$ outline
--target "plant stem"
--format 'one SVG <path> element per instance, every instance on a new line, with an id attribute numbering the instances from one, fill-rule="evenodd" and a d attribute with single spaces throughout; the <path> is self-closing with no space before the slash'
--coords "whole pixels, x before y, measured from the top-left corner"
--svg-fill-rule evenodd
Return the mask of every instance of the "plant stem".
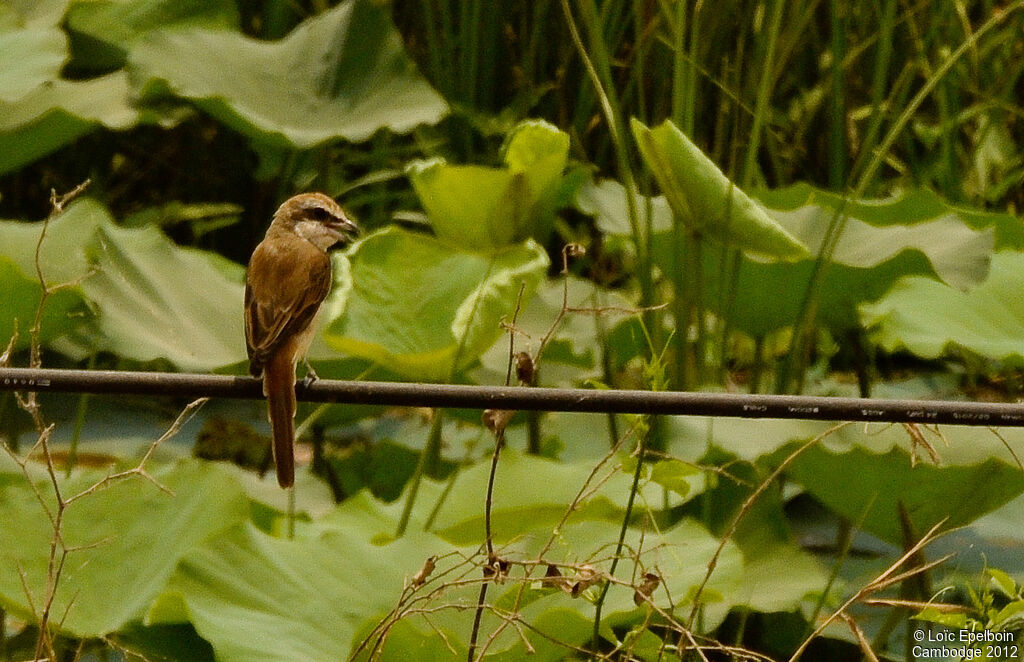
<path id="1" fill-rule="evenodd" d="M 422 452 L 411 480 L 409 490 L 395 535 L 396 539 L 403 536 L 407 528 L 422 479 L 425 472 L 429 474 L 432 469 L 436 472 L 435 464 L 439 465 L 440 457 L 441 437 L 443 413 L 443 409 L 434 409 L 432 425 L 428 434 L 428 440 Z M 432 459 L 436 457 L 436 461 Z"/>
<path id="2" fill-rule="evenodd" d="M 760 148 L 762 136 L 775 76 L 775 57 L 783 10 L 787 3 L 783 2 L 774 2 L 768 31 L 768 42 L 753 115 L 753 120 L 743 166 L 740 177 L 740 188 L 748 188 L 753 181 L 756 170 L 756 161 Z"/>
<path id="3" fill-rule="evenodd" d="M 467 654 L 467 662 L 474 662 L 480 625 L 483 609 L 478 607 L 475 612 Z M 486 595 L 488 590 L 489 582 L 483 581 L 480 587 L 477 604 L 482 606 L 486 599 Z"/>
<path id="4" fill-rule="evenodd" d="M 613 577 L 620 559 L 634 504 L 635 498 L 639 488 L 639 484 L 648 437 L 650 433 L 649 431 L 641 435 L 638 442 L 636 462 L 633 478 L 615 552 L 608 572 L 609 578 Z M 595 604 L 595 612 L 592 639 L 592 646 L 595 653 L 599 649 L 600 641 L 600 629 L 601 615 L 606 596 L 612 582 L 606 580 Z"/>
<path id="5" fill-rule="evenodd" d="M 869 123 L 856 158 L 849 171 L 852 176 L 859 172 L 868 154 L 871 154 L 877 141 L 882 122 L 886 114 L 883 104 L 887 85 L 889 64 L 893 50 L 892 39 L 895 24 L 897 0 L 887 0 L 880 21 L 879 41 L 875 59 L 871 91 L 871 102 L 872 112 Z M 892 93 L 896 91 L 895 84 Z"/>
<path id="6" fill-rule="evenodd" d="M 584 45 L 571 10 L 568 0 L 562 0 L 561 5 L 574 44 L 597 95 L 609 132 L 615 153 L 619 174 L 627 193 L 626 197 L 627 211 L 634 241 L 637 247 L 637 276 L 641 292 L 640 306 L 647 308 L 654 302 L 654 290 L 650 252 L 650 232 L 644 232 L 640 223 L 640 214 L 635 197 L 636 185 L 625 142 L 623 125 L 615 110 L 618 106 L 618 101 L 612 81 L 608 55 L 605 48 L 593 0 L 581 0 L 581 13 L 590 38 L 589 43 L 594 55 L 593 61 Z M 644 321 L 652 331 L 659 327 L 653 311 L 645 311 Z"/>
<path id="7" fill-rule="evenodd" d="M 288 540 L 293 540 L 295 532 L 296 506 L 296 493 L 295 486 L 293 485 L 286 489 L 288 499 L 287 508 L 287 529 L 286 534 Z"/>
<path id="8" fill-rule="evenodd" d="M 831 0 L 830 12 L 831 18 L 831 104 L 829 116 L 828 152 L 829 164 L 829 186 L 834 190 L 842 190 L 845 185 L 845 166 L 848 159 L 845 136 L 846 127 L 845 78 L 843 68 L 846 53 L 847 37 L 846 14 L 848 10 L 845 0 Z"/>
<path id="9" fill-rule="evenodd" d="M 77 460 L 78 445 L 85 422 L 88 410 L 88 404 L 90 397 L 88 394 L 82 394 L 79 398 L 78 404 L 76 410 L 75 420 L 66 460 L 65 473 L 65 477 L 70 477 Z M 87 368 L 92 371 L 95 367 L 95 360 L 96 355 L 92 354 L 89 359 Z"/>

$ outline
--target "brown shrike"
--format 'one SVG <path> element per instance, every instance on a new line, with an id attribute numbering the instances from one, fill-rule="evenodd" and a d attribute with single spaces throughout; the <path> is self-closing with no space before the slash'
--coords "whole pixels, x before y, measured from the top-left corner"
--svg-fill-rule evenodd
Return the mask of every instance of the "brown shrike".
<path id="1" fill-rule="evenodd" d="M 294 196 L 283 203 L 276 212 L 263 240 L 254 251 L 247 268 L 245 295 L 245 330 L 251 375 L 262 376 L 273 440 L 272 445 L 278 480 L 281 487 L 291 487 L 294 482 L 294 418 L 296 409 L 295 370 L 297 362 L 305 357 L 316 330 L 316 320 L 320 307 L 332 285 L 332 269 L 328 249 L 338 244 L 347 244 L 358 232 L 358 228 L 332 198 L 319 193 L 308 193 Z"/>

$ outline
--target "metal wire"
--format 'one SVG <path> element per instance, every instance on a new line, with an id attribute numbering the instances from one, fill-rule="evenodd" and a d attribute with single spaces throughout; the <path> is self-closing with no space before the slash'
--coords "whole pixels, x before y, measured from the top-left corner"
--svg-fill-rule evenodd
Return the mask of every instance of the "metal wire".
<path id="1" fill-rule="evenodd" d="M 1024 404 L 915 400 L 864 399 L 860 398 L 682 392 L 654 392 L 634 390 L 599 390 L 332 380 L 320 379 L 307 386 L 300 382 L 297 387 L 298 399 L 306 401 L 397 406 L 458 408 L 717 416 L 721 417 L 938 423 L 991 426 L 1024 426 Z M 0 368 L 0 390 L 177 396 L 252 399 L 263 398 L 260 380 L 249 377 L 175 373 L 11 368 Z"/>

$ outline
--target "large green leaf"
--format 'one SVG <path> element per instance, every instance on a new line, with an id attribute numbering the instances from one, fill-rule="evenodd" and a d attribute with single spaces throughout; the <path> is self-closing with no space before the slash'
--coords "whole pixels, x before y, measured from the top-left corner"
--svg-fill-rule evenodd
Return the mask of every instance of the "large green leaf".
<path id="1" fill-rule="evenodd" d="M 955 288 L 966 289 L 980 283 L 987 273 L 995 235 L 991 229 L 976 231 L 969 222 L 981 214 L 969 214 L 959 209 L 944 205 L 936 209 L 933 203 L 940 202 L 934 194 L 919 192 L 886 200 L 865 200 L 845 203 L 840 197 L 804 184 L 763 193 L 761 201 L 777 221 L 817 251 L 825 237 L 829 221 L 839 212 L 846 218 L 844 229 L 832 252 L 832 261 L 850 267 L 868 269 L 884 263 L 906 250 L 915 250 L 923 254 L 937 277 Z"/>
<path id="2" fill-rule="evenodd" d="M 841 208 L 847 216 L 877 227 L 912 225 L 942 218 L 953 218 L 978 231 L 993 229 L 995 236 L 995 250 L 1009 248 L 1024 249 L 1024 226 L 1014 214 L 991 212 L 949 204 L 933 191 L 921 188 L 908 190 L 890 199 L 844 200 L 841 195 L 814 187 L 806 183 L 800 183 L 778 189 L 759 189 L 753 196 L 770 211 L 795 211 L 807 205 L 822 207 L 830 219 Z M 816 250 L 818 245 L 810 245 Z"/>
<path id="3" fill-rule="evenodd" d="M 69 58 L 67 36 L 57 25 L 64 13 L 68 0 L 44 1 L 0 6 L 0 51 L 4 59 L 0 72 L 0 174 L 14 171 L 102 126 L 113 129 L 126 129 L 138 122 L 140 113 L 130 103 L 126 74 L 119 72 L 88 80 L 73 81 L 60 78 L 61 69 Z M 4 31 L 10 25 L 17 29 Z"/>
<path id="4" fill-rule="evenodd" d="M 412 533 L 382 546 L 368 542 L 370 532 L 361 521 L 348 519 L 339 530 L 326 529 L 313 538 L 300 538 L 293 542 L 271 538 L 250 527 L 239 527 L 213 540 L 185 559 L 148 616 L 151 623 L 170 622 L 186 617 L 213 646 L 219 660 L 280 660 L 345 659 L 366 640 L 361 659 L 368 659 L 374 647 L 373 629 L 398 602 L 411 578 L 431 555 L 437 564 L 429 583 L 417 597 L 417 606 L 427 607 L 428 619 L 413 612 L 387 631 L 381 659 L 449 659 L 465 649 L 473 611 L 446 607 L 453 604 L 470 604 L 477 590 L 473 584 L 441 586 L 440 582 L 462 563 L 463 557 L 478 549 L 458 549 L 430 534 Z M 553 615 L 589 608 L 589 603 L 553 596 L 557 602 L 530 606 L 522 615 L 563 641 L 563 634 L 554 630 Z M 513 629 L 489 647 L 493 653 L 506 654 L 522 641 Z M 724 574 L 733 574 L 735 556 L 723 556 Z M 492 631 L 499 623 L 489 615 L 482 621 L 482 632 Z M 543 646 L 541 659 L 554 660 L 562 658 Z M 581 628 L 569 641 L 581 642 L 586 630 Z M 475 575 L 473 567 L 462 567 Z"/>
<path id="5" fill-rule="evenodd" d="M 605 233 L 613 235 L 632 236 L 632 230 L 629 220 L 625 189 L 618 181 L 606 179 L 598 182 L 590 181 L 581 186 L 576 195 L 575 206 L 583 213 L 594 217 L 598 229 Z M 633 192 L 634 201 L 642 216 L 641 229 L 646 229 L 646 206 L 650 204 L 651 218 L 651 226 L 654 234 L 670 231 L 672 226 L 672 212 L 664 196 L 649 197 Z"/>
<path id="6" fill-rule="evenodd" d="M 8 257 L 0 256 L 0 299 L 5 303 L 0 308 L 0 347 L 6 348 L 11 337 L 17 332 L 18 340 L 14 347 L 19 349 L 29 346 L 31 339 L 30 331 L 33 327 L 42 291 L 35 274 L 27 275 Z M 85 300 L 79 287 L 60 288 L 50 295 L 43 310 L 38 341 L 44 344 L 71 331 L 83 322 L 87 313 Z"/>
<path id="7" fill-rule="evenodd" d="M 237 28 L 239 21 L 238 7 L 233 0 L 74 0 L 67 13 L 66 24 L 72 36 L 75 66 L 95 69 L 119 67 L 124 64 L 127 52 L 136 41 L 151 30 L 173 27 L 198 27 L 214 29 L 226 29 Z"/>
<path id="8" fill-rule="evenodd" d="M 341 277 L 351 289 L 343 314 L 326 330 L 325 339 L 335 350 L 374 361 L 409 380 L 449 381 L 455 372 L 472 364 L 501 335 L 500 319 L 510 319 L 522 284 L 528 298 L 549 264 L 545 252 L 533 241 L 488 255 L 461 252 L 449 244 L 431 237 L 390 227 L 360 241 L 351 252 L 351 272 Z"/>
<path id="9" fill-rule="evenodd" d="M 156 228 L 125 229 L 105 225 L 97 229 L 87 249 L 96 271 L 82 283 L 83 290 L 98 310 L 100 330 L 99 347 L 138 361 L 165 359 L 184 370 L 207 370 L 245 361 L 244 333 L 242 323 L 242 268 L 235 266 L 235 278 L 224 275 L 222 259 L 202 251 L 178 247 Z"/>
<path id="10" fill-rule="evenodd" d="M 729 603 L 764 612 L 790 612 L 798 608 L 809 594 L 820 593 L 827 584 L 827 573 L 819 561 L 796 544 L 787 519 L 782 490 L 769 490 L 763 493 L 750 505 L 745 505 L 755 486 L 767 478 L 768 469 L 743 462 L 728 462 L 731 479 L 712 481 L 701 499 L 711 506 L 705 510 L 706 523 L 713 531 L 721 533 L 730 529 L 738 512 L 746 506 L 743 517 L 737 522 L 732 538 L 744 555 L 744 572 L 742 580 L 725 598 Z M 751 422 L 747 421 L 748 430 L 745 437 L 759 439 L 762 420 L 757 422 L 758 435 L 749 434 Z"/>
<path id="11" fill-rule="evenodd" d="M 53 27 L 59 25 L 65 13 L 69 0 L 7 0 L 0 5 L 0 29 L 14 29 L 28 27 Z"/>
<path id="12" fill-rule="evenodd" d="M 69 333 L 87 321 L 90 317 L 81 283 L 90 270 L 81 246 L 100 223 L 110 219 L 99 204 L 89 200 L 80 200 L 50 222 L 39 255 L 39 267 L 47 287 L 63 286 L 52 292 L 43 311 L 41 339 L 44 344 Z M 6 303 L 0 310 L 0 343 L 6 345 L 17 321 L 19 337 L 18 347 L 26 347 L 30 339 L 29 331 L 33 323 L 41 292 L 36 269 L 36 250 L 43 224 L 0 220 L 0 297 Z"/>
<path id="13" fill-rule="evenodd" d="M 1024 441 L 1024 429 L 1004 428 L 997 434 L 983 428 L 941 425 L 941 434 L 921 427 L 921 432 L 939 455 L 940 466 L 933 465 L 928 451 L 922 446 L 914 447 L 911 437 L 902 425 L 846 426 L 824 437 L 820 444 L 798 457 L 787 474 L 807 489 L 815 498 L 851 521 L 864 521 L 864 529 L 893 542 L 901 542 L 899 504 L 903 506 L 919 534 L 944 517 L 951 517 L 950 526 L 968 524 L 1024 492 L 1024 477 L 1007 447 L 1020 448 Z M 673 417 L 669 419 L 674 445 L 670 450 L 694 459 L 707 448 L 706 443 L 751 462 L 775 465 L 804 441 L 826 433 L 831 422 L 767 420 L 755 422 L 736 419 L 704 419 Z M 915 468 L 911 464 L 911 452 L 920 460 Z"/>
<path id="14" fill-rule="evenodd" d="M 951 517 L 949 526 L 968 524 L 1024 492 L 1024 477 L 1006 444 L 1015 449 L 1024 444 L 1024 429 L 1006 427 L 997 434 L 983 428 L 959 426 L 941 426 L 941 433 L 921 426 L 919 431 L 938 454 L 939 466 L 934 465 L 927 449 L 915 443 L 905 428 L 898 425 L 845 426 L 824 436 L 833 423 L 818 421 L 745 421 L 737 419 L 671 419 L 679 451 L 693 453 L 696 440 L 706 440 L 715 447 L 760 465 L 775 465 L 807 440 L 824 434 L 819 444 L 799 455 L 786 473 L 824 504 L 851 521 L 864 521 L 864 529 L 887 540 L 901 542 L 899 504 L 903 506 L 919 534 L 944 517 Z M 911 453 L 918 458 L 917 466 L 912 466 Z"/>
<path id="15" fill-rule="evenodd" d="M 166 592 L 149 613 L 149 622 L 167 622 L 187 616 L 201 635 L 213 645 L 218 660 L 272 661 L 346 659 L 359 626 L 371 615 L 389 611 L 402 594 L 403 583 L 420 569 L 428 556 L 444 554 L 451 546 L 428 534 L 412 535 L 386 545 L 374 545 L 358 530 L 325 532 L 319 538 L 290 541 L 272 538 L 250 526 L 239 526 L 187 554 L 166 586 Z M 440 562 L 439 573 L 454 560 L 450 556 Z"/>
<path id="16" fill-rule="evenodd" d="M 768 613 L 793 611 L 810 595 L 822 592 L 828 583 L 828 573 L 814 556 L 792 542 L 777 542 L 763 546 L 755 554 L 744 548 L 744 574 L 734 592 L 727 594 L 726 598 L 753 610 Z"/>
<path id="17" fill-rule="evenodd" d="M 409 177 L 431 224 L 438 236 L 473 249 L 487 249 L 509 245 L 523 238 L 526 227 L 525 209 L 512 203 L 525 198 L 523 176 L 504 169 L 472 165 L 449 165 L 442 159 L 413 162 L 408 169 Z"/>
<path id="18" fill-rule="evenodd" d="M 0 174 L 13 171 L 72 142 L 79 137 L 100 127 L 121 130 L 134 126 L 140 120 L 140 113 L 131 105 L 126 75 L 122 72 L 115 72 L 105 76 L 83 81 L 54 80 L 30 92 L 16 101 L 10 103 L 0 100 Z"/>
<path id="19" fill-rule="evenodd" d="M 829 223 L 841 209 L 847 217 L 844 231 L 836 247 L 821 286 L 817 318 L 831 329 L 842 330 L 858 327 L 857 305 L 884 295 L 902 275 L 915 274 L 929 276 L 963 289 L 979 284 L 988 272 L 994 238 L 997 243 L 1012 245 L 1017 241 L 1010 215 L 978 212 L 949 206 L 929 191 L 916 191 L 891 200 L 844 202 L 841 197 L 803 184 L 772 191 L 759 191 L 757 195 L 767 214 L 790 233 L 817 252 Z M 813 256 L 796 262 L 763 261 L 742 256 L 733 297 L 723 296 L 722 287 L 731 284 L 731 273 L 722 268 L 722 250 L 707 246 L 703 251 L 706 300 L 711 307 L 727 316 L 736 327 L 758 338 L 792 324 L 800 310 L 814 266 Z M 581 187 L 575 204 L 582 212 L 594 215 L 599 227 L 611 234 L 630 235 L 623 186 L 607 181 Z M 636 197 L 641 209 L 651 204 L 655 234 L 653 258 L 667 272 L 671 272 L 677 258 L 672 252 L 665 198 Z"/>
<path id="20" fill-rule="evenodd" d="M 646 571 L 658 571 L 664 584 L 651 596 L 655 603 L 668 608 L 670 595 L 674 604 L 685 605 L 692 602 L 692 595 L 707 571 L 707 565 L 721 542 L 701 525 L 687 517 L 669 528 L 655 531 L 629 527 L 624 542 L 627 550 L 640 550 L 639 565 L 627 554 L 619 563 L 615 573 L 620 579 L 639 578 Z M 574 517 L 568 525 L 554 533 L 556 541 L 546 559 L 558 563 L 582 564 L 591 563 L 608 571 L 605 561 L 611 554 L 613 541 L 617 540 L 622 523 L 610 520 L 577 521 Z M 725 546 L 702 600 L 710 603 L 715 616 L 707 615 L 713 621 L 724 616 L 730 606 L 724 603 L 724 596 L 737 590 L 744 572 L 742 555 L 735 543 L 729 542 Z M 633 589 L 623 586 L 613 586 L 608 592 L 605 616 L 614 624 L 635 623 L 642 612 L 635 606 Z M 528 559 L 534 558 L 552 534 L 549 529 L 535 531 L 511 547 Z"/>
<path id="21" fill-rule="evenodd" d="M 522 633 L 510 647 L 505 650 L 488 655 L 489 662 L 516 662 L 524 660 L 534 661 L 557 662 L 573 659 L 573 652 L 587 643 L 592 635 L 593 625 L 593 616 L 589 614 L 589 603 L 581 603 L 581 599 L 573 600 L 562 593 L 551 598 L 538 600 L 526 606 L 522 611 L 524 618 L 530 625 L 529 630 Z"/>
<path id="22" fill-rule="evenodd" d="M 0 31 L 0 51 L 3 55 L 3 66 L 0 66 L 0 102 L 14 102 L 45 83 L 58 78 L 60 70 L 67 56 L 67 39 L 63 31 L 55 27 L 33 27 L 7 31 Z"/>
<path id="23" fill-rule="evenodd" d="M 566 511 L 594 468 L 592 464 L 565 465 L 514 453 L 502 456 L 495 485 L 492 523 L 497 550 L 505 558 L 523 561 L 535 560 L 543 550 L 543 561 L 580 566 L 586 564 L 607 572 L 613 544 L 618 538 L 632 476 L 619 471 L 571 512 Z M 720 542 L 701 525 L 687 518 L 666 529 L 629 528 L 624 540 L 628 550 L 639 550 L 639 567 L 631 552 L 621 559 L 615 574 L 621 579 L 637 578 L 647 571 L 659 572 L 664 584 L 651 596 L 659 606 L 685 605 L 706 572 L 707 564 Z M 420 531 L 429 516 L 433 523 L 431 531 L 463 550 L 475 550 L 483 536 L 481 490 L 485 485 L 490 463 L 483 462 L 456 476 L 452 489 L 445 494 L 444 485 L 425 480 L 410 522 L 410 530 Z M 384 504 L 363 493 L 348 501 L 314 526 L 341 532 L 360 531 L 386 540 L 393 533 L 403 503 Z M 723 596 L 750 596 L 762 589 L 742 587 L 743 557 L 735 543 L 725 546 L 704 598 L 710 605 L 706 623 L 718 622 L 734 604 Z M 531 616 L 542 621 L 554 611 L 568 609 L 593 620 L 593 607 L 585 597 L 571 598 L 557 589 L 527 590 Z M 632 588 L 614 585 L 609 591 L 604 614 L 610 624 L 637 624 L 644 616 L 635 606 Z M 662 506 L 664 495 L 659 485 L 648 483 L 637 498 L 636 507 Z M 436 624 L 458 632 L 465 632 L 470 619 L 455 612 L 448 617 L 438 611 Z M 510 587 L 494 598 L 498 605 L 507 605 L 520 588 L 513 581 L 522 574 L 515 566 L 510 572 Z M 500 622 L 489 613 L 482 620 L 482 632 L 491 631 Z M 506 637 L 504 646 L 516 651 L 514 637 Z M 455 598 L 442 596 L 442 602 L 451 603 Z M 769 581 L 761 588 L 770 591 Z M 437 499 L 445 499 L 439 509 Z"/>
<path id="24" fill-rule="evenodd" d="M 39 266 L 48 285 L 73 282 L 85 278 L 91 269 L 83 248 L 91 235 L 102 225 L 113 226 L 113 220 L 102 204 L 90 198 L 80 198 L 67 207 L 64 212 L 51 220 L 46 227 L 46 234 L 39 253 Z M 0 253 L 14 261 L 23 273 L 36 274 L 35 254 L 43 224 L 38 222 L 0 221 Z"/>
<path id="25" fill-rule="evenodd" d="M 516 351 L 527 351 L 534 355 L 539 348 L 539 344 L 561 311 L 564 303 L 575 311 L 565 314 L 551 336 L 542 356 L 538 374 L 539 384 L 569 386 L 587 377 L 598 377 L 600 364 L 599 313 L 606 329 L 630 314 L 631 303 L 617 292 L 598 287 L 591 281 L 569 275 L 564 279 L 548 279 L 540 284 L 535 295 L 523 305 L 516 321 L 516 328 L 522 332 L 516 339 Z M 483 382 L 503 381 L 507 370 L 509 344 L 507 338 L 500 338 L 481 358 L 481 368 L 472 374 Z M 589 314 L 590 310 L 603 312 Z"/>
<path id="26" fill-rule="evenodd" d="M 673 456 L 692 462 L 700 462 L 712 448 L 721 450 L 740 459 L 753 463 L 795 440 L 813 438 L 830 427 L 826 422 L 795 419 L 766 419 L 755 421 L 737 418 L 672 416 L 665 419 L 665 434 L 670 443 L 669 450 Z"/>
<path id="27" fill-rule="evenodd" d="M 710 237 L 753 254 L 787 260 L 796 260 L 808 256 L 807 247 L 778 224 L 722 173 L 720 169 L 668 119 L 653 130 L 634 118 L 631 122 L 631 128 L 645 162 L 662 190 L 678 220 L 684 223 L 696 234 Z"/>
<path id="28" fill-rule="evenodd" d="M 819 501 L 851 521 L 861 522 L 864 530 L 896 544 L 905 544 L 901 521 L 901 511 L 905 513 L 915 534 L 919 536 L 946 517 L 945 529 L 965 525 L 1006 503 L 1024 491 L 1024 475 L 1017 466 L 994 457 L 972 464 L 934 466 L 925 459 L 913 468 L 906 450 L 894 448 L 887 453 L 877 453 L 862 447 L 835 452 L 823 447 L 814 447 L 798 457 L 787 471 L 788 475 L 801 484 Z M 973 436 L 993 435 L 989 431 L 973 430 Z M 927 459 L 927 452 L 918 448 L 918 454 Z M 956 441 L 969 444 L 974 440 L 969 438 Z M 942 444 L 936 448 L 943 455 Z"/>
<path id="29" fill-rule="evenodd" d="M 902 426 L 883 424 L 864 427 L 851 425 L 836 429 L 834 422 L 792 419 L 786 420 L 766 419 L 754 421 L 748 419 L 699 417 L 669 417 L 667 421 L 667 433 L 671 441 L 670 450 L 674 456 L 697 463 L 710 449 L 718 449 L 748 462 L 760 464 L 772 458 L 784 447 L 822 435 L 822 445 L 834 452 L 841 452 L 855 446 L 862 447 L 877 455 L 887 453 L 894 447 L 910 448 L 910 439 Z M 1012 456 L 998 436 L 981 427 L 941 426 L 944 439 L 935 446 L 942 457 L 943 465 L 976 465 L 990 458 L 997 458 L 1005 462 L 1013 462 Z M 1013 447 L 1024 443 L 1024 428 L 1006 428 L 999 431 L 1002 438 Z"/>
<path id="30" fill-rule="evenodd" d="M 58 326 L 46 334 L 52 338 L 75 329 L 75 335 L 59 346 L 74 355 L 103 349 L 137 361 L 164 359 L 180 368 L 206 370 L 238 363 L 246 359 L 242 325 L 243 268 L 213 253 L 178 247 L 154 227 L 131 229 L 118 227 L 103 206 L 90 199 L 81 199 L 50 223 L 40 255 L 40 265 L 48 284 L 74 282 L 79 284 L 55 296 L 47 319 Z M 0 226 L 0 251 L 16 263 L 23 274 L 35 274 L 34 253 L 42 224 L 2 222 Z M 23 334 L 32 320 L 23 318 L 25 310 L 38 295 L 33 276 L 23 276 L 12 302 L 21 302 L 21 307 L 3 312 L 20 315 Z M 73 295 L 88 300 L 93 318 L 84 317 L 81 303 L 75 306 Z"/>
<path id="31" fill-rule="evenodd" d="M 1015 571 L 1016 576 L 1021 579 L 1020 559 L 1024 557 L 1024 529 L 1019 525 L 1024 519 L 1024 496 L 1020 496 L 974 522 L 968 531 L 978 537 L 972 542 L 984 555 L 979 565 Z"/>
<path id="32" fill-rule="evenodd" d="M 210 536 L 247 518 L 250 507 L 237 485 L 214 466 L 192 461 L 153 472 L 155 478 L 175 492 L 172 497 L 141 477 L 115 483 L 76 501 L 66 511 L 61 534 L 65 547 L 76 548 L 67 555 L 52 611 L 63 630 L 78 636 L 97 637 L 117 630 L 130 621 L 139 619 L 164 586 L 178 561 Z M 0 486 L 0 605 L 24 618 L 32 617 L 21 575 L 37 610 L 43 605 L 47 583 L 49 548 L 53 535 L 51 524 L 29 485 L 21 481 Z M 91 472 L 61 482 L 65 498 L 77 493 L 105 475 Z M 38 484 L 43 495 L 50 492 L 48 481 Z"/>
<path id="33" fill-rule="evenodd" d="M 772 225 L 817 253 L 831 221 L 843 214 L 846 220 L 818 295 L 817 318 L 832 329 L 843 330 L 858 327 L 856 305 L 882 296 L 902 275 L 919 274 L 937 278 L 962 289 L 976 284 L 985 277 L 995 237 L 1005 246 L 1020 243 L 1019 225 L 1004 215 L 988 214 L 950 207 L 929 192 L 914 192 L 893 200 L 844 202 L 841 197 L 805 185 L 758 193 L 764 208 L 749 201 L 724 203 L 725 198 L 737 191 L 711 163 L 699 165 L 702 154 L 669 124 L 650 130 L 636 122 L 633 128 L 641 145 L 647 145 L 647 158 L 674 212 L 687 205 L 693 208 L 684 213 L 702 219 L 723 217 L 724 210 L 754 208 L 770 217 Z M 792 324 L 800 311 L 814 266 L 814 254 L 790 255 L 790 262 L 768 261 L 753 258 L 745 251 L 734 282 L 731 269 L 723 267 L 721 249 L 703 249 L 707 301 L 740 329 L 758 337 Z M 581 210 L 593 214 L 609 228 L 626 229 L 621 219 L 614 224 L 605 217 L 623 215 L 623 190 L 603 188 L 576 199 Z M 655 258 L 666 271 L 673 269 L 672 241 L 654 241 Z M 735 218 L 728 231 L 739 227 Z M 718 199 L 718 207 L 705 207 Z M 722 292 L 735 283 L 735 291 Z"/>
<path id="34" fill-rule="evenodd" d="M 415 70 L 384 7 L 370 0 L 351 0 L 305 21 L 279 42 L 261 42 L 234 32 L 194 29 L 151 31 L 130 50 L 129 67 L 138 90 L 146 99 L 158 98 L 168 93 L 191 100 L 219 120 L 254 139 L 283 148 L 308 148 L 337 138 L 361 142 L 382 127 L 404 133 L 423 123 L 436 123 L 447 110 L 444 102 Z"/>
<path id="35" fill-rule="evenodd" d="M 502 455 L 500 467 L 494 484 L 492 520 L 494 541 L 507 542 L 541 527 L 554 528 L 593 470 L 593 461 L 564 464 L 538 457 L 509 452 Z M 478 496 L 487 492 L 489 462 L 476 465 L 460 473 L 445 503 L 434 514 L 434 531 L 443 537 L 456 543 L 469 545 L 484 538 L 483 512 Z M 629 472 L 617 471 L 573 518 L 577 521 L 588 519 L 614 519 L 619 511 L 624 511 L 633 477 Z M 666 495 L 663 486 L 652 480 L 644 482 L 639 495 L 642 501 L 660 506 L 666 500 L 674 506 L 683 502 L 676 494 Z M 698 494 L 703 484 L 703 477 L 697 473 L 686 477 L 688 498 Z"/>
<path id="36" fill-rule="evenodd" d="M 544 121 L 528 121 L 519 124 L 511 133 L 504 157 L 506 167 L 498 168 L 470 165 L 449 165 L 441 159 L 413 163 L 408 170 L 410 179 L 433 228 L 438 236 L 458 245 L 480 250 L 499 249 L 532 237 L 543 243 L 550 233 L 556 202 L 559 196 L 568 155 L 569 136 Z"/>
<path id="37" fill-rule="evenodd" d="M 988 269 L 993 243 L 993 230 L 973 230 L 958 211 L 948 207 L 936 209 L 933 197 L 918 194 L 890 200 L 849 203 L 842 212 L 848 216 L 819 291 L 817 319 L 827 327 L 841 331 L 858 327 L 857 305 L 880 298 L 901 277 L 912 273 L 940 280 L 958 288 L 967 288 L 983 281 Z M 814 265 L 812 258 L 793 263 L 766 263 L 744 258 L 740 267 L 735 295 L 726 314 L 741 329 L 757 337 L 792 324 L 802 304 Z M 778 223 L 818 252 L 828 225 L 844 204 L 839 197 L 803 185 L 762 194 L 768 212 Z M 713 305 L 721 305 L 726 299 L 719 294 L 724 281 L 719 251 L 705 251 L 705 276 Z"/>
<path id="38" fill-rule="evenodd" d="M 994 255 L 988 279 L 972 291 L 963 292 L 927 278 L 909 276 L 902 279 L 879 301 L 862 305 L 860 309 L 862 321 L 871 330 L 872 338 L 889 351 L 904 349 L 924 358 L 937 358 L 958 348 L 1017 366 L 1024 366 L 1024 350 L 1021 343 L 1024 332 L 1024 255 L 1014 252 L 999 252 Z"/>

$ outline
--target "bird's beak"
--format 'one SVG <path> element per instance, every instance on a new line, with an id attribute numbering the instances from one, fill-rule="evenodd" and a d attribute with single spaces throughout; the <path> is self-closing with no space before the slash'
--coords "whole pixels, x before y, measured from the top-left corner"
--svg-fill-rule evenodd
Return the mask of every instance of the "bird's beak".
<path id="1" fill-rule="evenodd" d="M 360 231 L 359 227 L 352 221 L 346 217 L 336 218 L 326 222 L 325 225 L 337 235 L 338 241 L 350 242 L 359 235 Z"/>

